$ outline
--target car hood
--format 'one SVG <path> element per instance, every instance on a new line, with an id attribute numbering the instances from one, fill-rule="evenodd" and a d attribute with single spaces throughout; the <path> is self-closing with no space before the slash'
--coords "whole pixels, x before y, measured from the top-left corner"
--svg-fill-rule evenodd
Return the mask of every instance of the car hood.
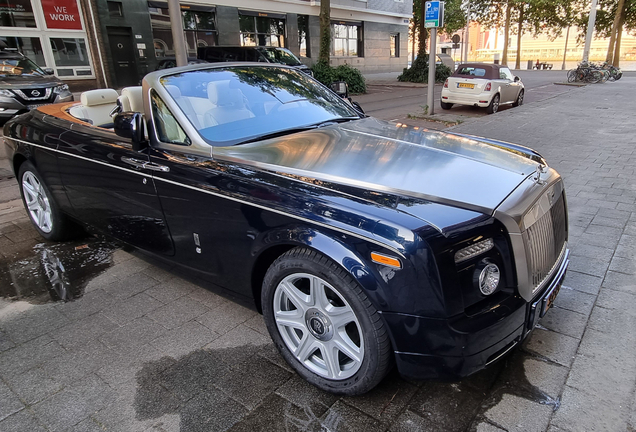
<path id="1" fill-rule="evenodd" d="M 215 158 L 244 164 L 279 173 L 292 175 L 301 180 L 310 181 L 314 179 L 372 190 L 428 200 L 490 214 L 529 175 L 535 171 L 540 163 L 545 163 L 541 156 L 527 148 L 506 143 L 463 135 L 431 131 L 426 129 L 386 122 L 371 118 L 321 128 L 258 142 L 212 150 Z"/>
<path id="2" fill-rule="evenodd" d="M 62 84 L 61 80 L 54 76 L 10 76 L 8 75 L 4 76 L 0 75 L 0 88 L 4 89 L 7 88 L 33 88 L 50 87 Z"/>

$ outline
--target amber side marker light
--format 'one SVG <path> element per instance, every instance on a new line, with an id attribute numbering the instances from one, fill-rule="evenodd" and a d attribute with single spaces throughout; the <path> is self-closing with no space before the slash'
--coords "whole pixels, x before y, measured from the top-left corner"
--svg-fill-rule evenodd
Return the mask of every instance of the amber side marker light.
<path id="1" fill-rule="evenodd" d="M 396 258 L 388 256 L 374 252 L 372 252 L 371 255 L 372 261 L 381 264 L 394 268 L 401 269 L 401 262 Z"/>

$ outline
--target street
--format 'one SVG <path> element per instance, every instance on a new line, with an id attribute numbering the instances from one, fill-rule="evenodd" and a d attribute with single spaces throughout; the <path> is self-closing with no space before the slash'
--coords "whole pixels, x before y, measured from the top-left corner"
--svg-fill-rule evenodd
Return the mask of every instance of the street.
<path id="1" fill-rule="evenodd" d="M 523 106 L 505 107 L 493 116 L 472 107 L 453 107 L 450 113 L 458 124 L 448 130 L 512 142 L 534 148 L 564 177 L 569 208 L 571 265 L 555 306 L 541 321 L 529 339 L 509 356 L 474 375 L 458 382 L 406 381 L 392 371 L 374 391 L 359 397 L 338 397 L 318 390 L 294 373 L 275 350 L 260 314 L 184 272 L 107 239 L 87 237 L 56 245 L 44 242 L 31 226 L 6 160 L 0 160 L 0 293 L 5 298 L 36 289 L 39 294 L 27 300 L 0 299 L 0 431 L 118 431 L 122 432 L 263 431 L 431 431 L 528 432 L 633 431 L 636 427 L 636 312 L 632 306 L 636 300 L 636 202 L 634 113 L 636 109 L 636 76 L 628 74 L 618 82 L 578 87 L 552 85 L 564 79 L 565 71 L 519 71 L 528 92 Z M 446 130 L 446 124 L 416 118 L 426 101 L 426 88 L 371 84 L 368 94 L 354 97 L 370 116 Z M 64 303 L 51 301 L 49 285 L 57 292 L 69 289 L 76 300 Z M 437 105 L 436 113 L 447 116 Z"/>

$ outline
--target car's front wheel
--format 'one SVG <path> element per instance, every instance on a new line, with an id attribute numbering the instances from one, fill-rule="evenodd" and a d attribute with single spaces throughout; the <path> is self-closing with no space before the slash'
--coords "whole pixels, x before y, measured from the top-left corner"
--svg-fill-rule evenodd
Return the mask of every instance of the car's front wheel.
<path id="1" fill-rule="evenodd" d="M 441 108 L 445 110 L 449 110 L 451 109 L 453 105 L 452 103 L 440 102 Z"/>
<path id="2" fill-rule="evenodd" d="M 263 314 L 268 330 L 281 354 L 299 375 L 320 389 L 340 395 L 355 395 L 365 393 L 377 385 L 387 373 L 391 365 L 391 348 L 387 333 L 378 313 L 357 283 L 344 269 L 322 254 L 307 248 L 295 248 L 282 255 L 269 268 L 263 283 L 262 298 Z"/>
<path id="3" fill-rule="evenodd" d="M 514 108 L 523 104 L 524 96 L 524 89 L 520 90 L 520 91 L 518 96 L 514 103 L 512 104 Z"/>
<path id="4" fill-rule="evenodd" d="M 28 214 L 34 226 L 40 235 L 48 240 L 57 241 L 69 238 L 73 233 L 73 224 L 59 209 L 46 185 L 43 182 L 39 173 L 30 162 L 24 162 L 20 167 L 18 176 L 22 198 Z"/>
<path id="5" fill-rule="evenodd" d="M 489 114 L 493 114 L 497 112 L 499 107 L 500 99 L 500 98 L 499 94 L 496 94 L 491 101 L 491 102 L 486 109 L 487 113 Z"/>

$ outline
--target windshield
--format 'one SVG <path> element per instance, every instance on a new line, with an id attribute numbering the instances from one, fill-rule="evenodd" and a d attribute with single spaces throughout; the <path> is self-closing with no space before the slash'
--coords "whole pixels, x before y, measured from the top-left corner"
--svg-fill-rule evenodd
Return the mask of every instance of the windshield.
<path id="1" fill-rule="evenodd" d="M 285 49 L 281 48 L 264 48 L 260 47 L 259 50 L 267 59 L 270 62 L 274 63 L 278 63 L 291 66 L 298 66 L 302 64 L 291 52 Z"/>
<path id="2" fill-rule="evenodd" d="M 0 75 L 33 76 L 44 76 L 45 74 L 43 70 L 29 59 L 25 57 L 26 58 L 12 59 L 0 59 Z"/>
<path id="3" fill-rule="evenodd" d="M 198 132 L 210 145 L 221 146 L 228 146 L 252 140 L 263 136 L 315 126 L 325 122 L 359 119 L 359 115 L 340 98 L 328 89 L 302 72 L 278 67 L 236 66 L 232 67 L 190 71 L 161 78 L 161 82 Z"/>

